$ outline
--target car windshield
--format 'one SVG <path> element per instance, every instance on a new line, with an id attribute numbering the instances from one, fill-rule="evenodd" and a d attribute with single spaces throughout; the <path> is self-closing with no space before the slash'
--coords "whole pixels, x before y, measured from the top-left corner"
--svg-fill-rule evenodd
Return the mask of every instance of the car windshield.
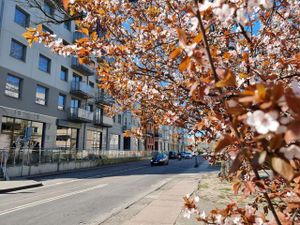
<path id="1" fill-rule="evenodd" d="M 161 159 L 165 157 L 164 154 L 159 154 L 155 157 L 158 159 Z"/>

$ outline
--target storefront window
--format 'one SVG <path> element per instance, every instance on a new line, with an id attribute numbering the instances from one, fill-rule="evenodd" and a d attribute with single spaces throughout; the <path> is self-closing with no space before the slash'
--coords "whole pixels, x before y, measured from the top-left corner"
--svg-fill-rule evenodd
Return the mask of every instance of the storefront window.
<path id="1" fill-rule="evenodd" d="M 97 131 L 87 130 L 87 135 L 86 148 L 87 150 L 91 149 L 96 150 L 101 150 L 102 144 L 102 132 Z"/>
<path id="2" fill-rule="evenodd" d="M 113 150 L 118 150 L 119 146 L 119 135 L 113 134 L 111 134 L 110 143 L 110 149 Z"/>
<path id="3" fill-rule="evenodd" d="M 44 124 L 43 123 L 20 119 L 16 118 L 8 117 L 3 116 L 5 117 L 2 117 L 2 122 L 0 138 L 0 148 L 3 148 L 16 147 L 18 144 L 26 142 L 26 147 L 32 148 L 35 147 L 39 148 L 43 146 L 43 128 Z"/>
<path id="4" fill-rule="evenodd" d="M 78 145 L 77 143 L 78 129 L 72 128 L 62 127 L 58 126 L 57 128 L 56 141 L 56 146 L 60 148 L 75 150 L 77 149 Z"/>

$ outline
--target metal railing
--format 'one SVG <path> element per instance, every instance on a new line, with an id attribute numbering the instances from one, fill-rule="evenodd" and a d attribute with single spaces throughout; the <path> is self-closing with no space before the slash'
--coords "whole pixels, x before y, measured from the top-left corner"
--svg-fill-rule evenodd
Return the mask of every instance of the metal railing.
<path id="1" fill-rule="evenodd" d="M 77 57 L 72 56 L 71 59 L 71 67 L 76 70 L 80 72 L 84 75 L 89 76 L 94 75 L 94 69 L 93 69 L 87 65 L 83 64 L 80 64 Z"/>
<path id="2" fill-rule="evenodd" d="M 74 94 L 78 94 L 82 96 L 88 97 L 92 97 L 93 96 L 92 89 L 88 84 L 81 81 L 72 80 L 71 84 L 71 88 L 70 92 Z"/>
<path id="3" fill-rule="evenodd" d="M 4 165 L 4 163 L 7 163 L 7 166 L 26 166 L 43 164 L 48 163 L 56 163 L 72 161 L 83 160 L 98 160 L 103 159 L 124 158 L 143 157 L 147 157 L 151 156 L 151 152 L 145 151 L 130 151 L 108 150 L 91 149 L 89 150 L 81 150 L 61 148 L 47 148 L 43 149 L 21 148 L 12 148 L 10 149 L 0 149 L 0 161 L 1 169 Z"/>
<path id="4" fill-rule="evenodd" d="M 93 121 L 94 114 L 88 110 L 87 110 L 80 108 L 70 108 L 70 119 L 75 120 L 90 122 Z"/>

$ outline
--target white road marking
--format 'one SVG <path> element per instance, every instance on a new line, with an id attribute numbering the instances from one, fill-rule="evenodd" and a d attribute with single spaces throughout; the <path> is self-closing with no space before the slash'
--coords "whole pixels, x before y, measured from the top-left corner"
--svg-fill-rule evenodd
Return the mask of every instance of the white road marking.
<path id="1" fill-rule="evenodd" d="M 85 179 L 96 178 L 100 178 L 108 176 L 113 176 L 111 175 L 117 174 L 121 172 L 123 173 L 126 172 L 137 170 L 148 167 L 146 166 L 140 166 L 142 167 L 137 167 L 129 169 L 121 170 L 114 171 L 109 173 L 99 174 L 91 176 L 83 177 L 78 177 L 80 178 L 70 180 L 62 181 L 55 183 L 46 184 L 40 187 L 29 188 L 25 190 L 28 190 L 26 191 L 35 190 L 44 189 L 46 188 L 55 186 L 65 184 L 71 183 L 84 180 Z M 17 190 L 19 191 L 15 191 L 12 193 L 17 193 L 25 191 L 23 190 Z M 47 180 L 43 180 L 45 181 L 40 181 L 43 182 L 47 182 Z M 63 179 L 65 178 L 60 178 Z M 75 170 L 74 172 L 76 172 Z"/>
<path id="2" fill-rule="evenodd" d="M 81 190 L 68 193 L 54 197 L 49 198 L 33 202 L 22 205 L 9 209 L 2 211 L 0 211 L 0 216 L 4 215 L 17 211 L 24 209 L 33 207 L 47 203 L 61 199 L 65 198 L 82 193 L 90 191 L 107 186 L 109 184 L 101 184 L 96 186 Z"/>

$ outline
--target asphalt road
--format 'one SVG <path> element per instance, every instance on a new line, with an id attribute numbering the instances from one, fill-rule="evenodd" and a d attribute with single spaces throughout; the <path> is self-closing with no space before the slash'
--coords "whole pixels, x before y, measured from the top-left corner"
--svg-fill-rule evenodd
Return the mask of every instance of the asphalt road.
<path id="1" fill-rule="evenodd" d="M 167 182 L 175 176 L 199 172 L 194 167 L 194 159 L 190 160 L 170 160 L 169 166 L 161 166 L 151 167 L 148 161 L 129 163 L 97 168 L 96 169 L 45 177 L 36 180 L 42 180 L 44 185 L 43 187 L 28 189 L 4 194 L 0 194 L 0 225 L 66 225 L 89 224 L 98 224 L 113 214 L 149 193 Z"/>

